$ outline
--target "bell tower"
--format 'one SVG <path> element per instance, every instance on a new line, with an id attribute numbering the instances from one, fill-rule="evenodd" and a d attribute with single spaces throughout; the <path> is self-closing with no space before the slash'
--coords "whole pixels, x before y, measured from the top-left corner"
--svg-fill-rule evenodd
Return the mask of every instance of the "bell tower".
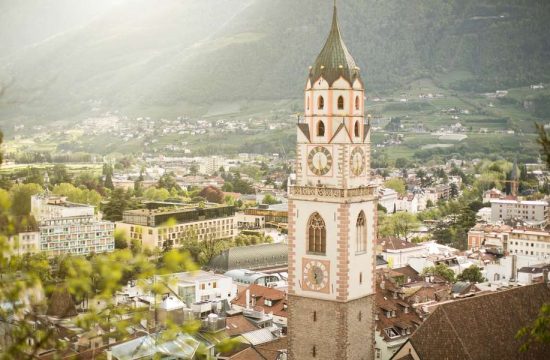
<path id="1" fill-rule="evenodd" d="M 374 327 L 375 257 L 377 206 L 375 186 L 370 183 L 370 124 L 364 119 L 364 87 L 359 68 L 343 42 L 338 24 L 337 9 L 335 3 L 331 29 L 325 44 L 314 64 L 309 69 L 304 100 L 305 116 L 297 123 L 296 184 L 289 187 L 289 236 L 288 275 L 289 317 L 288 321 L 289 343 L 288 355 L 291 360 L 317 359 L 348 359 L 365 360 L 374 358 Z"/>

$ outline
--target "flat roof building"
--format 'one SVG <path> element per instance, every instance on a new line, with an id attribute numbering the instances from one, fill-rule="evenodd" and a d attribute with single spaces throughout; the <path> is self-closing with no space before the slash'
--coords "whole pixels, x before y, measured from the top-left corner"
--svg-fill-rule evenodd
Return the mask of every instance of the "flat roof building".
<path id="1" fill-rule="evenodd" d="M 45 195 L 35 195 L 31 199 L 31 212 L 37 220 L 40 235 L 39 250 L 45 252 L 50 256 L 66 254 L 81 255 L 87 255 L 93 253 L 109 252 L 114 250 L 114 223 L 100 220 L 96 217 L 93 206 L 68 202 L 65 197 Z"/>
<path id="2" fill-rule="evenodd" d="M 493 223 L 502 222 L 509 220 L 520 220 L 530 225 L 543 225 L 547 223 L 548 219 L 548 211 L 549 207 L 547 201 L 529 201 L 515 200 L 497 199 L 495 200 L 491 200 L 491 220 Z"/>
<path id="3" fill-rule="evenodd" d="M 116 223 L 116 227 L 125 231 L 132 240 L 138 240 L 145 248 L 163 248 L 167 246 L 180 247 L 187 241 L 192 240 L 200 241 L 233 238 L 235 234 L 235 211 L 233 206 L 229 206 L 214 204 L 207 204 L 203 207 L 195 205 L 187 205 L 164 207 L 153 209 L 147 209 L 129 210 L 124 212 L 122 221 Z"/>

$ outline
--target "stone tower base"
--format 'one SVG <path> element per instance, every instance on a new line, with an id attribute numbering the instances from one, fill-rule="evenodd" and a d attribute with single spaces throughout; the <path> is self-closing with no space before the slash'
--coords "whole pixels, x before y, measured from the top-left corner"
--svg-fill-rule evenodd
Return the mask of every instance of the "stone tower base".
<path id="1" fill-rule="evenodd" d="M 374 319 L 375 299 L 373 294 L 365 297 L 347 302 L 337 302 L 301 297 L 288 294 L 288 303 L 288 360 L 305 360 L 309 359 L 322 360 L 369 360 L 374 359 L 374 339 L 375 323 Z"/>

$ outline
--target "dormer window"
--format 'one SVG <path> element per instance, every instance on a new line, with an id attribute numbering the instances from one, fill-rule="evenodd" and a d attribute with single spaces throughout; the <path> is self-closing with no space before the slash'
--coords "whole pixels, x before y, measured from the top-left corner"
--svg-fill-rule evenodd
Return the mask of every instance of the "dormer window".
<path id="1" fill-rule="evenodd" d="M 264 299 L 264 304 L 267 306 L 271 306 L 269 307 L 273 306 L 272 300 L 270 299 Z"/>
<path id="2" fill-rule="evenodd" d="M 323 96 L 319 96 L 318 101 L 318 108 L 319 110 L 323 110 L 324 108 L 324 100 Z"/>
<path id="3" fill-rule="evenodd" d="M 339 110 L 343 110 L 344 108 L 344 100 L 343 96 L 339 96 L 338 99 L 337 103 L 338 109 Z"/>

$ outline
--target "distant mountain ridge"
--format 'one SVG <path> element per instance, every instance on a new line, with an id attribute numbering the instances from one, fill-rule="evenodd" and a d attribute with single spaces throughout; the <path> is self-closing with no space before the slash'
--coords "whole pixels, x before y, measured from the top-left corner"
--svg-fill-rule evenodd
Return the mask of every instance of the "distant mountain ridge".
<path id="1" fill-rule="evenodd" d="M 300 98 L 309 67 L 322 47 L 330 26 L 332 1 L 308 0 L 225 0 L 177 1 L 131 0 L 101 1 L 84 16 L 74 1 L 47 1 L 42 12 L 37 12 L 38 0 L 21 0 L 18 11 L 12 10 L 11 21 L 0 26 L 0 32 L 12 31 L 13 35 L 0 37 L 0 86 L 0 119 L 41 118 L 45 120 L 75 118 L 98 104 L 103 108 L 146 113 L 154 108 L 155 113 L 170 115 L 179 108 L 183 113 L 187 104 L 207 104 L 239 100 L 268 100 Z M 339 0 L 339 16 L 344 40 L 361 69 L 369 94 L 400 87 L 418 77 L 439 77 L 457 70 L 468 75 L 446 81 L 445 86 L 465 91 L 485 91 L 550 80 L 550 2 L 543 0 Z M 78 20 L 62 23 L 42 21 L 46 39 L 24 25 L 42 17 L 52 16 L 61 10 Z M 0 9 L 11 10 L 5 2 Z M 18 47 L 17 37 L 24 39 Z"/>

